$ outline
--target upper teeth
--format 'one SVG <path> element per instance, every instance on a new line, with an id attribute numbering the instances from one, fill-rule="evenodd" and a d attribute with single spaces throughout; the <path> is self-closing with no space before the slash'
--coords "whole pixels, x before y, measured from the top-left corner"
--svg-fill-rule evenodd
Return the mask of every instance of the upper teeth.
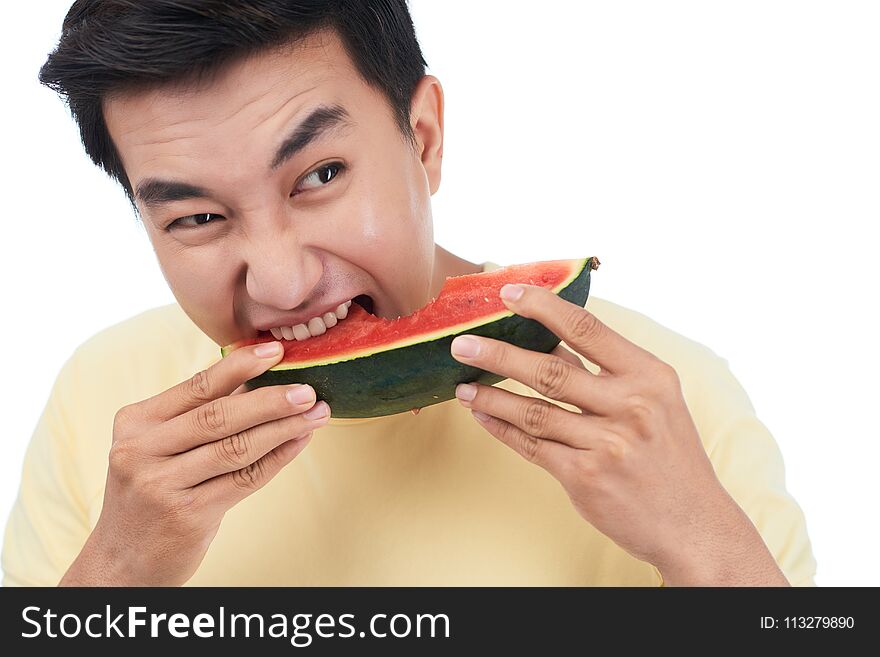
<path id="1" fill-rule="evenodd" d="M 350 300 L 341 304 L 333 311 L 326 312 L 321 316 L 312 318 L 305 323 L 292 326 L 279 327 L 270 329 L 272 334 L 275 339 L 297 340 L 300 341 L 323 334 L 328 329 L 336 325 L 338 321 L 346 318 L 352 301 Z"/>

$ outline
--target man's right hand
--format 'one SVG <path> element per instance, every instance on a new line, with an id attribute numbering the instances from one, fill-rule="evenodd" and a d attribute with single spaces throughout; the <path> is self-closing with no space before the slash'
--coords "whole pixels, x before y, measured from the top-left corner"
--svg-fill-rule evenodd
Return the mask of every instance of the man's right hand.
<path id="1" fill-rule="evenodd" d="M 326 424 L 331 412 L 325 401 L 315 404 L 315 391 L 308 385 L 268 386 L 245 392 L 244 383 L 280 362 L 283 351 L 277 342 L 239 349 L 188 380 L 149 399 L 121 408 L 115 416 L 102 514 L 85 545 L 58 585 L 63 586 L 177 586 L 186 583 L 201 563 L 226 511 L 269 481 L 307 446 L 314 429 Z M 264 355 L 257 348 L 276 345 L 276 352 Z"/>

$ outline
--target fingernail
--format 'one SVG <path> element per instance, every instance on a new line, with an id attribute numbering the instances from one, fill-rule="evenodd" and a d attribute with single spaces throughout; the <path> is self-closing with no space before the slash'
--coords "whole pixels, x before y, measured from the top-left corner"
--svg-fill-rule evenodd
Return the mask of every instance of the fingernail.
<path id="1" fill-rule="evenodd" d="M 471 410 L 473 416 L 480 421 L 484 422 L 489 420 L 490 416 L 486 414 L 476 410 Z"/>
<path id="2" fill-rule="evenodd" d="M 477 340 L 468 336 L 459 336 L 453 340 L 451 347 L 453 354 L 459 356 L 467 358 L 474 358 L 479 352 L 480 346 Z"/>
<path id="3" fill-rule="evenodd" d="M 254 349 L 254 354 L 258 357 L 265 358 L 274 356 L 278 354 L 281 348 L 281 344 L 276 341 L 272 342 L 261 344 Z"/>
<path id="4" fill-rule="evenodd" d="M 467 401 L 472 401 L 475 397 L 477 393 L 477 389 L 474 385 L 463 383 L 457 386 L 455 391 L 456 395 L 460 400 Z"/>
<path id="5" fill-rule="evenodd" d="M 290 403 L 297 405 L 307 403 L 313 399 L 314 392 L 310 385 L 296 385 L 287 391 L 286 396 Z"/>
<path id="6" fill-rule="evenodd" d="M 329 407 L 324 401 L 320 401 L 311 408 L 307 412 L 303 413 L 303 417 L 309 420 L 317 420 L 329 415 Z"/>
<path id="7" fill-rule="evenodd" d="M 516 301 L 522 297 L 524 290 L 521 286 L 513 284 L 505 284 L 501 289 L 500 294 L 501 298 L 508 301 Z"/>

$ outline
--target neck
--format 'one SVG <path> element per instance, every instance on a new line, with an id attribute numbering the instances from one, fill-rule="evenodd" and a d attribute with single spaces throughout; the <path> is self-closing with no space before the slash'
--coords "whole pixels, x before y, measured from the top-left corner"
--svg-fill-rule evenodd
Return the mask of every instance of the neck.
<path id="1" fill-rule="evenodd" d="M 447 277 L 458 276 L 482 272 L 484 265 L 472 263 L 455 255 L 435 244 L 435 252 L 434 271 L 431 289 L 431 297 L 437 297 L 444 284 Z"/>

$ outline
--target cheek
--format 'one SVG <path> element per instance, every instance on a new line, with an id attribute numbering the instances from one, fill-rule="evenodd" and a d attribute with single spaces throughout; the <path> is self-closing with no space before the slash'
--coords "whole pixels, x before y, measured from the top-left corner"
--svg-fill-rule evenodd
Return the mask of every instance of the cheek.
<path id="1" fill-rule="evenodd" d="M 233 309 L 234 287 L 233 281 L 235 273 L 229 265 L 232 260 L 224 258 L 208 262 L 204 256 L 208 254 L 210 250 L 205 250 L 200 253 L 196 251 L 178 250 L 173 253 L 156 249 L 158 260 L 163 274 L 176 300 L 188 317 L 206 334 L 220 344 L 227 344 L 237 332 Z"/>
<path id="2" fill-rule="evenodd" d="M 367 190 L 362 191 L 358 196 L 359 209 L 354 213 L 360 220 L 358 235 L 368 249 L 391 251 L 389 255 L 396 258 L 409 252 L 411 256 L 418 259 L 433 252 L 433 229 L 430 205 L 430 191 L 424 171 L 419 162 L 399 155 L 380 166 L 375 166 L 374 170 L 378 172 L 372 179 Z M 389 162 L 394 162 L 396 166 L 389 166 Z"/>
<path id="3" fill-rule="evenodd" d="M 348 253 L 364 268 L 377 273 L 382 272 L 388 277 L 402 277 L 394 283 L 396 288 L 408 282 L 420 287 L 424 282 L 421 276 L 416 275 L 416 280 L 406 281 L 417 272 L 430 267 L 434 249 L 433 242 L 433 229 L 429 202 L 422 198 L 422 191 L 418 186 L 418 182 L 401 176 L 394 179 L 390 177 L 380 180 L 370 193 L 358 199 L 358 207 L 351 215 L 358 218 L 350 236 Z"/>

